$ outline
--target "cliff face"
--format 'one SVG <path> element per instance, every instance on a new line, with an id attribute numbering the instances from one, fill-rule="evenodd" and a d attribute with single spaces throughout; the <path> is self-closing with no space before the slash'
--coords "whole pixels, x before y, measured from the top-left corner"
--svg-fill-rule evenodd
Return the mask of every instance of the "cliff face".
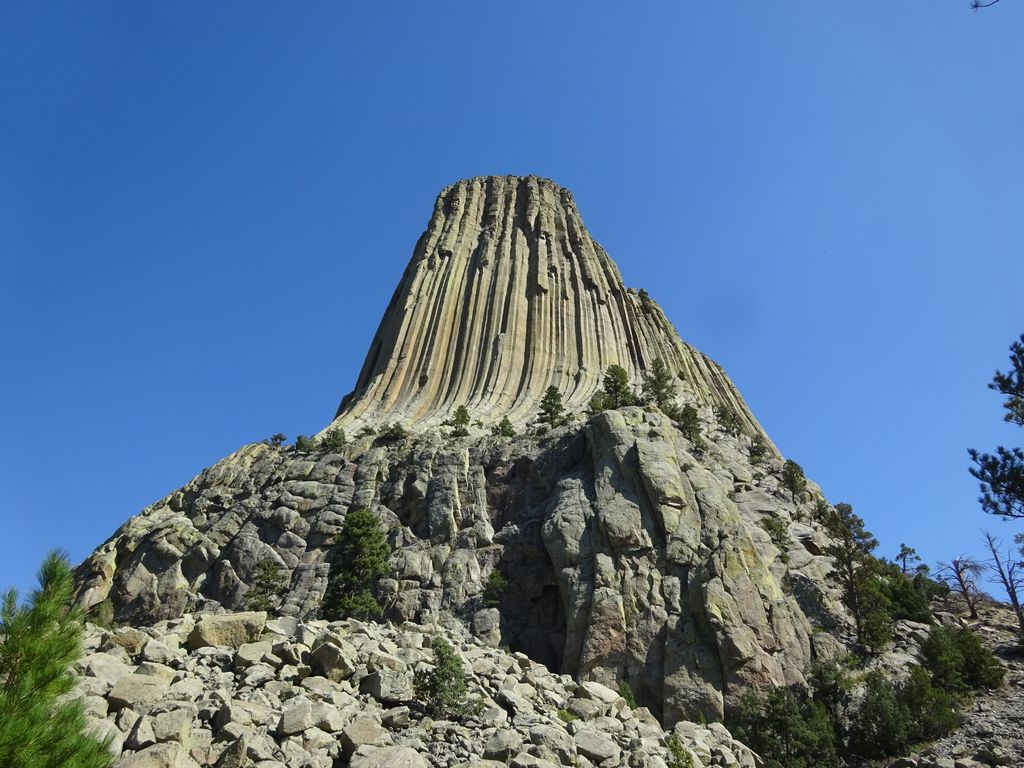
<path id="1" fill-rule="evenodd" d="M 548 180 L 531 177 L 481 177 L 459 182 L 443 190 L 435 202 L 433 213 L 374 337 L 354 391 L 341 400 L 336 423 L 348 428 L 397 421 L 422 429 L 445 421 L 459 405 L 466 405 L 474 420 L 495 424 L 504 417 L 519 425 L 533 417 L 546 387 L 555 385 L 569 411 L 581 411 L 600 386 L 603 373 L 610 364 L 622 365 L 636 382 L 658 357 L 683 378 L 698 402 L 726 406 L 738 414 L 748 431 L 760 430 L 738 393 L 718 365 L 682 341 L 659 307 L 644 293 L 625 289 L 617 266 L 587 232 L 570 193 Z"/>
<path id="2" fill-rule="evenodd" d="M 533 177 L 467 180 L 445 190 L 378 331 L 355 389 L 335 419 L 352 438 L 341 451 L 247 445 L 127 522 L 79 568 L 79 600 L 88 607 L 109 599 L 120 620 L 146 624 L 199 610 L 244 608 L 261 560 L 269 560 L 288 575 L 280 610 L 289 617 L 316 618 L 325 589 L 333 543 L 349 510 L 371 509 L 389 532 L 393 552 L 378 594 L 391 621 L 460 622 L 483 642 L 522 651 L 551 669 L 615 687 L 626 679 L 640 701 L 666 723 L 701 714 L 712 720 L 745 688 L 800 683 L 812 660 L 834 654 L 848 619 L 827 581 L 826 537 L 811 517 L 816 486 L 796 500 L 780 487 L 781 458 L 751 456 L 752 437 L 761 431 L 727 378 L 715 364 L 683 343 L 653 301 L 623 289 L 616 267 L 585 232 L 568 192 Z M 657 409 L 634 407 L 605 412 L 550 431 L 530 430 L 513 438 L 476 434 L 457 438 L 436 427 L 461 403 L 486 423 L 507 415 L 522 426 L 530 421 L 545 387 L 554 383 L 577 414 L 598 387 L 603 367 L 617 362 L 637 377 L 659 356 L 680 372 L 679 401 L 696 407 L 704 436 L 693 441 Z M 404 439 L 356 435 L 358 425 L 398 421 L 412 430 Z M 496 569 L 509 584 L 497 607 L 484 605 L 484 585 Z M 739 428 L 718 423 L 716 404 L 739 415 Z"/>

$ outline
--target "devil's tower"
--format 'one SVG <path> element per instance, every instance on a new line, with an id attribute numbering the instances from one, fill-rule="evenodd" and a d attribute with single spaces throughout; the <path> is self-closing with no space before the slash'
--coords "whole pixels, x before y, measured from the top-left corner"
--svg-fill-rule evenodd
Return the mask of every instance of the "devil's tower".
<path id="1" fill-rule="evenodd" d="M 569 412 L 582 410 L 600 385 L 603 372 L 611 364 L 621 365 L 637 381 L 658 357 L 681 375 L 698 402 L 725 406 L 737 414 L 750 432 L 759 428 L 730 381 L 714 362 L 683 342 L 660 309 L 645 293 L 625 289 L 617 266 L 586 230 L 571 193 L 548 180 L 533 176 L 482 177 L 461 181 L 443 190 L 373 340 L 354 391 L 343 399 L 337 415 L 342 427 L 398 421 L 414 429 L 443 422 L 460 404 L 487 425 L 507 417 L 518 426 L 532 418 L 547 386 L 557 387 Z"/>

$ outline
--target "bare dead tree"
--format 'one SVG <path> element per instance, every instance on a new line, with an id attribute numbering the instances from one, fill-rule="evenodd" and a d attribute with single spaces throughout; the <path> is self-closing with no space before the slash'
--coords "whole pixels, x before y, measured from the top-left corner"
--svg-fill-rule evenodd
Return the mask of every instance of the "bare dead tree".
<path id="1" fill-rule="evenodd" d="M 989 7 L 999 2 L 1001 0 L 990 0 L 987 2 L 982 2 L 982 0 L 972 0 L 971 7 L 974 10 L 976 10 Z"/>
<path id="2" fill-rule="evenodd" d="M 986 567 L 978 561 L 965 556 L 961 556 L 952 560 L 948 563 L 939 563 L 938 575 L 946 581 L 954 592 L 962 596 L 968 608 L 970 618 L 978 619 L 977 606 L 980 595 L 980 591 L 977 586 L 977 579 Z"/>
<path id="3" fill-rule="evenodd" d="M 1001 584 L 1006 591 L 1015 614 L 1020 632 L 1024 636 L 1024 613 L 1020 601 L 1020 595 L 1024 590 L 1024 564 L 1020 559 L 1020 551 L 1011 548 L 1007 551 L 1003 550 L 1002 541 L 988 531 L 983 531 L 986 546 L 991 556 L 990 564 L 996 575 L 992 580 L 993 583 Z"/>

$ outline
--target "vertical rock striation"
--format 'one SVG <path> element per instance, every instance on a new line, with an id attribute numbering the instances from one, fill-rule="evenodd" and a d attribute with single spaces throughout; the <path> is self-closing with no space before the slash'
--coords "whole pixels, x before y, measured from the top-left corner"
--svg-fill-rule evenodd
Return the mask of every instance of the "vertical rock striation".
<path id="1" fill-rule="evenodd" d="M 692 396 L 700 403 L 725 406 L 736 413 L 748 432 L 762 431 L 732 384 L 717 364 L 682 341 L 657 304 L 644 293 L 626 289 L 616 265 L 586 229 L 570 192 L 541 177 L 477 177 L 448 186 L 437 198 L 432 215 L 378 328 L 353 392 L 341 400 L 336 423 L 348 427 L 397 421 L 421 429 L 446 420 L 459 405 L 466 405 L 474 419 L 493 424 L 507 416 L 514 424 L 525 424 L 535 413 L 547 386 L 558 387 L 568 411 L 581 411 L 600 386 L 604 370 L 611 364 L 621 365 L 637 383 L 655 359 L 662 358 L 674 373 L 681 373 Z"/>

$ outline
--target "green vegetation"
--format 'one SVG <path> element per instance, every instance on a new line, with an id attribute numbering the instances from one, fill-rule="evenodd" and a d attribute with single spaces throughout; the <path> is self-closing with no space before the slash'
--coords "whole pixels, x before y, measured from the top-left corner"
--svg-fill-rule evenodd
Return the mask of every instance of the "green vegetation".
<path id="1" fill-rule="evenodd" d="M 787 459 L 784 464 L 782 475 L 782 481 L 783 487 L 790 491 L 792 499 L 796 501 L 797 497 L 806 490 L 806 481 L 803 469 L 797 462 Z"/>
<path id="2" fill-rule="evenodd" d="M 975 465 L 969 471 L 979 482 L 982 494 L 979 501 L 985 512 L 1007 518 L 1024 518 L 1024 449 L 999 446 L 994 454 L 981 453 L 971 448 L 968 452 Z M 1024 427 L 1024 334 L 1010 346 L 1011 369 L 1007 374 L 997 370 L 988 387 L 1007 397 L 1003 404 L 1005 421 Z"/>
<path id="3" fill-rule="evenodd" d="M 459 405 L 456 409 L 451 420 L 447 423 L 453 427 L 451 434 L 454 437 L 465 437 L 469 435 L 468 428 L 470 421 L 470 415 L 465 405 Z"/>
<path id="4" fill-rule="evenodd" d="M 377 442 L 383 443 L 396 442 L 403 439 L 407 436 L 407 430 L 399 423 L 395 422 L 383 426 L 377 436 Z"/>
<path id="5" fill-rule="evenodd" d="M 261 442 L 276 448 L 281 447 L 288 438 L 282 433 L 275 433 L 275 434 Z"/>
<path id="6" fill-rule="evenodd" d="M 674 732 L 669 737 L 667 746 L 669 754 L 669 758 L 667 762 L 668 768 L 695 768 L 696 764 L 691 753 L 684 748 L 678 736 Z"/>
<path id="7" fill-rule="evenodd" d="M 503 437 L 513 437 L 516 435 L 516 431 L 506 415 L 500 422 L 491 428 L 492 435 Z"/>
<path id="8" fill-rule="evenodd" d="M 65 553 L 53 551 L 44 560 L 38 575 L 39 588 L 31 593 L 28 602 L 19 606 L 16 590 L 5 592 L 0 612 L 0 766 L 7 768 L 108 768 L 113 762 L 108 743 L 99 741 L 83 733 L 86 720 L 82 698 L 62 698 L 74 688 L 76 678 L 72 669 L 81 652 L 82 611 L 70 606 L 73 592 L 72 570 Z"/>
<path id="9" fill-rule="evenodd" d="M 439 635 L 433 638 L 431 645 L 434 656 L 434 665 L 432 669 L 416 671 L 414 677 L 414 688 L 416 695 L 431 716 L 440 719 L 458 719 L 468 710 L 466 674 L 459 657 L 449 643 Z"/>
<path id="10" fill-rule="evenodd" d="M 727 434 L 737 437 L 741 434 L 742 428 L 741 422 L 735 411 L 730 407 L 723 405 L 715 405 L 714 410 L 715 416 L 720 425 Z"/>
<path id="11" fill-rule="evenodd" d="M 497 607 L 506 591 L 508 584 L 506 580 L 496 567 L 491 572 L 485 584 L 483 592 L 483 603 L 485 607 Z"/>
<path id="12" fill-rule="evenodd" d="M 849 676 L 837 664 L 817 664 L 812 670 L 809 690 L 777 688 L 762 694 L 747 692 L 729 715 L 729 727 L 735 736 L 763 756 L 767 768 L 810 768 L 814 766 L 837 766 L 854 758 L 884 758 L 908 753 L 914 745 L 939 738 L 953 731 L 960 723 L 959 706 L 971 690 L 1001 685 L 1004 670 L 971 630 L 935 628 L 922 647 L 925 665 L 912 667 L 903 683 L 894 684 L 879 670 L 868 672 L 862 680 L 863 692 L 855 701 L 850 694 L 852 686 Z"/>
<path id="13" fill-rule="evenodd" d="M 915 563 L 920 563 L 921 559 L 914 547 L 910 547 L 904 543 L 901 543 L 900 550 L 895 559 L 895 561 L 900 567 L 902 573 L 906 574 Z"/>
<path id="14" fill-rule="evenodd" d="M 346 434 L 342 428 L 338 427 L 327 431 L 320 442 L 320 447 L 326 450 L 333 451 L 340 451 L 346 446 Z"/>
<path id="15" fill-rule="evenodd" d="M 963 627 L 953 628 L 939 627 L 933 630 L 921 648 L 926 668 L 931 672 L 933 683 L 953 696 L 961 696 L 972 690 L 1001 687 L 1006 671 L 992 653 L 971 630 Z"/>
<path id="16" fill-rule="evenodd" d="M 287 577 L 271 558 L 264 558 L 257 564 L 250 588 L 245 596 L 247 609 L 254 611 L 265 611 L 272 614 L 276 611 L 280 604 L 282 594 L 287 582 Z"/>
<path id="17" fill-rule="evenodd" d="M 675 404 L 676 390 L 672 375 L 664 361 L 656 358 L 652 363 L 650 371 L 643 376 L 641 395 L 644 404 L 655 406 L 669 417 L 674 419 L 678 418 L 679 412 L 678 408 Z"/>
<path id="18" fill-rule="evenodd" d="M 773 544 L 780 551 L 780 560 L 784 563 L 788 563 L 789 559 L 788 552 L 789 547 L 788 530 L 788 525 L 780 518 L 769 516 L 765 516 L 759 521 L 760 525 L 769 535 Z"/>
<path id="19" fill-rule="evenodd" d="M 806 693 L 784 688 L 775 688 L 763 696 L 748 690 L 730 716 L 729 727 L 735 737 L 760 754 L 765 761 L 765 768 L 838 768 L 839 762 L 836 744 L 835 725 L 826 707 Z"/>
<path id="20" fill-rule="evenodd" d="M 636 709 L 637 705 L 633 691 L 629 684 L 626 680 L 620 680 L 618 687 L 618 693 L 623 698 L 630 709 Z"/>
<path id="21" fill-rule="evenodd" d="M 608 367 L 604 376 L 602 389 L 591 398 L 589 406 L 591 412 L 596 413 L 606 410 L 614 410 L 619 408 L 638 404 L 638 399 L 630 387 L 628 373 L 620 366 L 613 364 Z"/>
<path id="22" fill-rule="evenodd" d="M 365 437 L 371 437 L 376 435 L 376 430 L 371 426 L 367 425 L 363 427 L 356 436 L 360 438 Z"/>
<path id="23" fill-rule="evenodd" d="M 761 434 L 756 434 L 753 439 L 748 451 L 751 463 L 756 466 L 761 464 L 770 452 L 768 445 L 764 438 Z"/>
<path id="24" fill-rule="evenodd" d="M 553 428 L 560 426 L 566 423 L 566 418 L 564 411 L 561 394 L 555 386 L 549 386 L 546 390 L 540 404 L 540 410 L 539 421 Z"/>
<path id="25" fill-rule="evenodd" d="M 371 592 L 378 580 L 388 572 L 387 560 L 390 550 L 385 533 L 372 513 L 366 510 L 353 510 L 348 513 L 333 549 L 328 584 L 323 603 L 323 615 L 331 621 L 348 617 L 367 619 L 379 616 L 383 610 Z"/>
<path id="26" fill-rule="evenodd" d="M 706 445 L 702 437 L 702 429 L 697 410 L 691 405 L 687 404 L 681 409 L 678 420 L 679 424 L 679 428 L 683 435 L 698 449 L 704 449 Z"/>
<path id="27" fill-rule="evenodd" d="M 559 719 L 566 723 L 572 722 L 578 720 L 578 716 L 567 710 L 562 708 L 558 708 L 556 712 Z"/>
<path id="28" fill-rule="evenodd" d="M 315 451 L 317 446 L 314 438 L 303 435 L 298 435 L 295 440 L 294 447 L 295 451 L 302 453 L 309 453 Z"/>
<path id="29" fill-rule="evenodd" d="M 835 560 L 832 574 L 842 590 L 844 603 L 854 618 L 858 642 L 865 647 L 877 650 L 886 644 L 891 636 L 887 602 L 879 584 L 877 561 L 872 555 L 879 543 L 865 527 L 864 521 L 854 513 L 851 505 L 840 503 L 830 510 L 823 522 L 827 533 L 835 542 L 825 550 Z"/>

